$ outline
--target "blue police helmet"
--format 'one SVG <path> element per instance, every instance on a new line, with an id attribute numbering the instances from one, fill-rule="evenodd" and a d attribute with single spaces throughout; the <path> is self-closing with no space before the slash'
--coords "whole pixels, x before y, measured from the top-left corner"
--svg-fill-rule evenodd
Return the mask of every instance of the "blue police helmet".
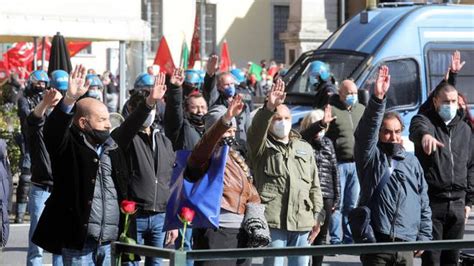
<path id="1" fill-rule="evenodd" d="M 237 69 L 233 69 L 229 72 L 233 75 L 234 78 L 239 84 L 246 81 L 246 77 L 244 72 L 240 69 L 235 68 Z"/>
<path id="2" fill-rule="evenodd" d="M 90 87 L 98 86 L 96 87 L 102 87 L 103 85 L 101 81 L 97 75 L 93 74 L 90 74 L 86 75 L 86 82 L 89 81 L 90 83 Z"/>
<path id="3" fill-rule="evenodd" d="M 50 85 L 51 87 L 62 91 L 66 91 L 68 88 L 68 84 L 69 76 L 67 72 L 63 70 L 56 70 L 51 73 L 51 78 Z"/>
<path id="4" fill-rule="evenodd" d="M 310 83 L 313 84 L 319 83 L 318 76 L 322 81 L 327 81 L 330 77 L 330 73 L 329 66 L 325 63 L 321 61 L 315 61 L 310 65 L 309 70 L 309 75 Z"/>
<path id="5" fill-rule="evenodd" d="M 201 84 L 202 82 L 202 80 L 200 74 L 198 70 L 189 69 L 184 71 L 185 79 L 183 80 L 187 83 L 192 84 Z"/>
<path id="6" fill-rule="evenodd" d="M 138 75 L 134 83 L 134 85 L 133 89 L 139 89 L 153 86 L 155 82 L 155 78 L 154 76 L 147 73 L 143 73 Z"/>
<path id="7" fill-rule="evenodd" d="M 46 71 L 42 70 L 36 70 L 31 73 L 29 77 L 29 82 L 31 83 L 44 82 L 48 85 L 50 80 Z"/>

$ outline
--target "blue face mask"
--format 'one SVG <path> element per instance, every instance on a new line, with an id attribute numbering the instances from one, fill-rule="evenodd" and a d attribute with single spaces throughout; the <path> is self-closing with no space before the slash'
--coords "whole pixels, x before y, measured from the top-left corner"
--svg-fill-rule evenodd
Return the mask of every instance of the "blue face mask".
<path id="1" fill-rule="evenodd" d="M 438 112 L 439 116 L 446 122 L 452 120 L 455 116 L 457 112 L 457 105 L 446 104 L 442 104 L 439 109 Z"/>
<path id="2" fill-rule="evenodd" d="M 351 94 L 350 94 L 346 96 L 345 103 L 349 106 L 353 106 L 357 104 L 358 100 L 357 95 Z"/>
<path id="3" fill-rule="evenodd" d="M 230 85 L 225 87 L 223 92 L 226 97 L 233 97 L 235 94 L 235 87 L 234 85 Z"/>

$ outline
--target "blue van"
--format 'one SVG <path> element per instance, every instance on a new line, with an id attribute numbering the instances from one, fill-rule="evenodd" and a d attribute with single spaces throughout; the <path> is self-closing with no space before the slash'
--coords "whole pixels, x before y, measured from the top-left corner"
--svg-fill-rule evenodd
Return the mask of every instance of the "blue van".
<path id="1" fill-rule="evenodd" d="M 451 60 L 452 53 L 456 50 L 461 51 L 461 60 L 467 62 L 458 75 L 456 87 L 470 99 L 469 106 L 472 112 L 474 101 L 474 6 L 466 5 L 450 5 L 380 4 L 377 9 L 362 12 L 350 19 L 328 38 L 317 50 L 309 51 L 301 55 L 291 67 L 283 78 L 287 86 L 287 104 L 292 108 L 293 123 L 298 123 L 311 108 L 314 98 L 314 88 L 308 85 L 308 67 L 310 63 L 317 60 L 328 63 L 337 82 L 347 79 L 353 79 L 361 92 L 372 92 L 379 65 L 386 65 L 390 68 L 391 82 L 391 89 L 389 90 L 387 108 L 400 113 L 405 124 L 403 135 L 404 144 L 409 152 L 414 150 L 413 143 L 408 140 L 408 128 L 411 120 L 434 87 L 443 79 Z"/>

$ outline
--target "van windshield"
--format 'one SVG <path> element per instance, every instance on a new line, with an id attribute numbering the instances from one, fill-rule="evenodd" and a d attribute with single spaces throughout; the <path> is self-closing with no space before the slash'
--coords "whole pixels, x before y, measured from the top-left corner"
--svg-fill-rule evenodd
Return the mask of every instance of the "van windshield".
<path id="1" fill-rule="evenodd" d="M 341 81 L 348 78 L 352 78 L 352 76 L 355 71 L 367 56 L 366 54 L 343 51 L 329 51 L 321 53 L 314 53 L 314 54 L 301 57 L 291 68 L 284 79 L 287 84 L 287 93 L 307 93 L 314 94 L 314 89 L 309 83 L 308 71 L 311 63 L 318 60 L 323 62 L 329 64 L 331 72 L 337 82 Z"/>

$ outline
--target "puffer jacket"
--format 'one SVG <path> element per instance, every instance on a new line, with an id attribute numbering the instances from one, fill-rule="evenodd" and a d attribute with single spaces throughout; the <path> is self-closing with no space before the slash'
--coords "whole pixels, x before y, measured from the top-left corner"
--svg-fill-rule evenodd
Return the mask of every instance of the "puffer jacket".
<path id="1" fill-rule="evenodd" d="M 318 169 L 318 173 L 321 186 L 321 190 L 323 198 L 327 198 L 334 199 L 334 206 L 339 206 L 341 185 L 340 187 L 340 180 L 338 172 L 337 162 L 334 147 L 331 140 L 326 137 L 324 137 L 320 140 L 313 139 L 310 143 L 311 143 L 315 153 L 315 158 Z"/>
<path id="2" fill-rule="evenodd" d="M 92 201 L 90 215 L 88 225 L 88 236 L 100 242 L 112 241 L 116 240 L 119 234 L 119 224 L 120 214 L 118 202 L 118 197 L 112 176 L 112 164 L 108 153 L 109 153 L 110 146 L 106 146 L 104 151 L 100 158 L 99 170 L 97 173 Z M 113 142 L 112 148 L 118 146 Z"/>
<path id="3" fill-rule="evenodd" d="M 432 239 L 432 230 L 431 211 L 428 196 L 428 187 L 420 164 L 414 155 L 401 150 L 394 154 L 391 158 L 384 153 L 379 146 L 379 130 L 382 123 L 386 103 L 386 99 L 382 100 L 372 96 L 355 132 L 355 143 L 354 156 L 361 188 L 359 204 L 370 207 L 371 213 L 371 224 L 376 232 L 407 241 L 426 241 Z M 390 166 L 395 166 L 393 171 L 380 193 L 372 196 L 384 174 Z"/>
<path id="4" fill-rule="evenodd" d="M 246 209 L 246 203 L 260 203 L 260 199 L 256 190 L 252 183 L 249 169 L 243 158 L 232 147 L 229 151 L 224 172 L 224 189 L 221 204 L 222 209 L 238 214 L 243 215 Z M 193 151 L 188 160 L 187 170 L 187 178 L 196 181 L 201 178 L 207 171 L 209 167 L 209 163 L 214 150 L 216 149 L 222 136 L 229 128 L 220 118 L 204 135 Z"/>

